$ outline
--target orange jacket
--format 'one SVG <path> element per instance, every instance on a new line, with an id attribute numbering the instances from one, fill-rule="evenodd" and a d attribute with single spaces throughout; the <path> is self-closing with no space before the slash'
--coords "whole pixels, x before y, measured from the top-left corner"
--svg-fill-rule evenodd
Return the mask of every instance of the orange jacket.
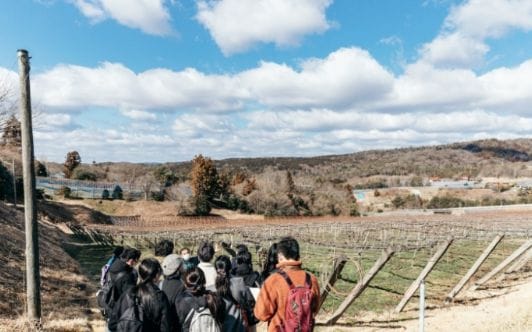
<path id="1" fill-rule="evenodd" d="M 278 273 L 274 273 L 267 278 L 260 290 L 256 304 L 254 308 L 254 313 L 257 318 L 262 321 L 268 321 L 268 332 L 275 332 L 278 325 L 279 327 L 284 318 L 285 306 L 289 291 L 289 287 L 285 279 Z M 304 285 L 305 281 L 305 271 L 301 269 L 301 261 L 286 261 L 277 265 L 277 267 L 285 271 L 295 286 Z M 320 295 L 319 285 L 316 277 L 311 274 L 311 289 L 314 294 L 313 307 L 313 315 L 317 314 Z"/>

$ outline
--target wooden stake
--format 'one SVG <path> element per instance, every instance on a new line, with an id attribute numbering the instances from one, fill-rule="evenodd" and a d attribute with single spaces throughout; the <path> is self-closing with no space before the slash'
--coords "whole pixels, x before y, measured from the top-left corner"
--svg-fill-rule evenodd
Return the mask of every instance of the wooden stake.
<path id="1" fill-rule="evenodd" d="M 335 263 L 333 272 L 329 278 L 328 282 L 325 285 L 321 292 L 319 307 L 317 308 L 321 308 L 321 307 L 325 301 L 329 293 L 337 280 L 347 261 L 347 258 L 344 256 L 340 256 L 342 257 L 337 258 Z"/>
<path id="2" fill-rule="evenodd" d="M 32 128 L 31 103 L 29 76 L 30 69 L 28 52 L 25 50 L 18 50 L 19 67 L 20 87 L 21 94 L 20 99 L 22 150 L 24 193 L 25 230 L 26 246 L 25 252 L 26 256 L 26 289 L 28 318 L 32 327 L 38 327 L 40 323 L 41 313 L 40 282 L 39 259 L 38 230 L 37 215 L 35 201 L 35 183 L 34 154 Z"/>
<path id="3" fill-rule="evenodd" d="M 429 274 L 440 259 L 445 253 L 453 241 L 453 239 L 449 239 L 444 243 L 442 244 L 438 250 L 428 262 L 424 269 L 421 272 L 418 277 L 411 285 L 404 295 L 401 301 L 397 306 L 394 311 L 398 313 L 402 311 L 410 299 L 416 291 L 421 283 Z"/>
<path id="4" fill-rule="evenodd" d="M 387 262 L 395 252 L 392 248 L 388 248 L 384 250 L 380 258 L 367 273 L 362 280 L 360 280 L 351 292 L 340 306 L 334 313 L 325 323 L 327 325 L 334 324 L 343 314 L 352 303 L 365 289 L 371 281 Z"/>
<path id="5" fill-rule="evenodd" d="M 528 240 L 508 257 L 496 267 L 482 278 L 475 283 L 471 289 L 472 290 L 476 290 L 480 286 L 484 284 L 505 268 L 518 258 L 530 248 L 532 247 L 532 240 Z"/>
<path id="6" fill-rule="evenodd" d="M 473 276 L 478 270 L 483 262 L 485 261 L 504 237 L 505 236 L 501 234 L 496 236 L 493 240 L 483 252 L 460 281 L 447 296 L 445 302 L 448 303 L 453 301 L 456 296 L 461 290 L 465 285 Z"/>

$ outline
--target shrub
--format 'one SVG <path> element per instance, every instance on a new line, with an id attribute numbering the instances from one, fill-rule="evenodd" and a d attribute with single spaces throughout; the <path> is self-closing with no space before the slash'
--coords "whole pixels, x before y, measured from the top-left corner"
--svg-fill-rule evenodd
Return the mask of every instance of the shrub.
<path id="1" fill-rule="evenodd" d="M 116 185 L 113 190 L 112 195 L 112 199 L 119 199 L 119 200 L 123 199 L 123 192 L 120 186 L 118 185 Z"/>
<path id="2" fill-rule="evenodd" d="M 211 210 L 211 206 L 206 195 L 200 195 L 198 196 L 194 196 L 193 199 L 195 209 L 195 214 L 199 216 L 204 216 L 209 215 L 209 214 Z"/>
<path id="3" fill-rule="evenodd" d="M 102 198 L 103 200 L 107 200 L 110 199 L 110 194 L 109 190 L 105 189 L 104 189 L 102 193 Z"/>
<path id="4" fill-rule="evenodd" d="M 164 200 L 164 192 L 160 191 L 156 191 L 158 192 L 151 192 L 151 196 L 152 200 L 159 202 L 165 201 Z"/>
<path id="5" fill-rule="evenodd" d="M 97 181 L 97 177 L 96 174 L 92 173 L 92 172 L 84 170 L 75 170 L 74 173 L 73 177 L 78 180 L 93 181 Z"/>

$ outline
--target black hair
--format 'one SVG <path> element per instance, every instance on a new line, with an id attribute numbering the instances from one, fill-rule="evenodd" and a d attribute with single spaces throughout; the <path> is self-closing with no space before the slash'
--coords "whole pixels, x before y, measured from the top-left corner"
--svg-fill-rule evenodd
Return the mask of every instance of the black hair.
<path id="1" fill-rule="evenodd" d="M 299 250 L 299 246 L 298 242 L 294 238 L 289 236 L 290 237 L 285 237 L 281 239 L 278 243 L 277 247 L 278 253 L 281 253 L 287 259 L 299 260 L 300 256 Z"/>
<path id="2" fill-rule="evenodd" d="M 212 243 L 210 242 L 202 242 L 199 247 L 198 250 L 198 254 L 197 252 L 198 257 L 201 262 L 210 262 L 214 256 L 215 251 Z"/>
<path id="3" fill-rule="evenodd" d="M 124 247 L 122 246 L 118 246 L 114 248 L 113 252 L 113 256 L 117 257 L 117 258 L 121 256 L 122 252 L 124 251 Z"/>
<path id="4" fill-rule="evenodd" d="M 205 291 L 205 285 L 206 281 L 204 273 L 199 267 L 194 267 L 187 271 L 186 271 L 183 277 L 183 281 L 186 289 L 190 291 L 194 295 L 202 295 Z"/>
<path id="5" fill-rule="evenodd" d="M 189 270 L 185 272 L 183 279 L 186 290 L 187 290 L 195 296 L 205 296 L 208 308 L 215 319 L 221 328 L 225 317 L 225 307 L 222 299 L 218 296 L 210 291 L 205 289 L 205 277 L 204 273 L 199 267 L 194 267 Z"/>
<path id="6" fill-rule="evenodd" d="M 236 254 L 238 255 L 246 252 L 250 252 L 249 251 L 248 247 L 244 244 L 238 244 L 236 247 Z"/>
<path id="7" fill-rule="evenodd" d="M 217 273 L 217 276 L 215 281 L 215 285 L 217 293 L 221 296 L 229 299 L 236 302 L 232 297 L 230 289 L 231 260 L 227 255 L 222 255 L 217 257 L 214 263 L 215 268 Z"/>
<path id="8" fill-rule="evenodd" d="M 156 288 L 154 284 L 156 281 L 155 279 L 162 274 L 162 269 L 158 260 L 154 258 L 147 258 L 142 261 L 138 268 L 139 276 L 141 281 L 134 290 L 134 293 L 138 296 L 143 308 L 143 312 L 149 319 L 153 319 L 158 315 L 155 311 L 158 306 L 156 303 L 157 299 Z"/>
<path id="9" fill-rule="evenodd" d="M 125 248 L 122 253 L 120 257 L 123 260 L 127 262 L 128 260 L 133 259 L 137 260 L 140 258 L 141 254 L 141 253 L 138 249 L 132 248 Z"/>
<path id="10" fill-rule="evenodd" d="M 157 243 L 154 250 L 155 256 L 164 257 L 169 255 L 173 253 L 174 248 L 174 244 L 172 241 L 165 239 Z"/>
<path id="11" fill-rule="evenodd" d="M 261 279 L 264 281 L 276 268 L 276 266 L 278 263 L 278 255 L 277 257 L 278 251 L 278 247 L 277 243 L 273 243 L 269 248 L 267 254 L 266 260 L 264 261 L 261 275 Z"/>

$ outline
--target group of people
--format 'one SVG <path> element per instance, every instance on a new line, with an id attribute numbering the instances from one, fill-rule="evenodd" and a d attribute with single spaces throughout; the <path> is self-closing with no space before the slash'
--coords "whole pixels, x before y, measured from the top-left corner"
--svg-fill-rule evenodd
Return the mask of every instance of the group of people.
<path id="1" fill-rule="evenodd" d="M 238 245 L 235 249 L 223 247 L 229 255 L 222 254 L 215 257 L 215 249 L 212 243 L 204 242 L 199 245 L 196 256 L 191 256 L 188 248 L 182 248 L 178 254 L 174 253 L 173 242 L 165 240 L 159 243 L 155 249 L 155 255 L 163 259 L 145 258 L 138 264 L 141 254 L 138 249 L 117 247 L 111 258 L 102 269 L 101 288 L 97 299 L 106 318 L 109 331 L 180 331 L 185 332 L 202 331 L 232 331 L 241 332 L 254 331 L 257 323 L 262 320 L 268 323 L 268 331 L 312 331 L 314 318 L 319 308 L 319 285 L 316 277 L 302 269 L 298 241 L 291 237 L 286 237 L 270 246 L 260 274 L 253 269 L 251 253 L 245 245 Z"/>

